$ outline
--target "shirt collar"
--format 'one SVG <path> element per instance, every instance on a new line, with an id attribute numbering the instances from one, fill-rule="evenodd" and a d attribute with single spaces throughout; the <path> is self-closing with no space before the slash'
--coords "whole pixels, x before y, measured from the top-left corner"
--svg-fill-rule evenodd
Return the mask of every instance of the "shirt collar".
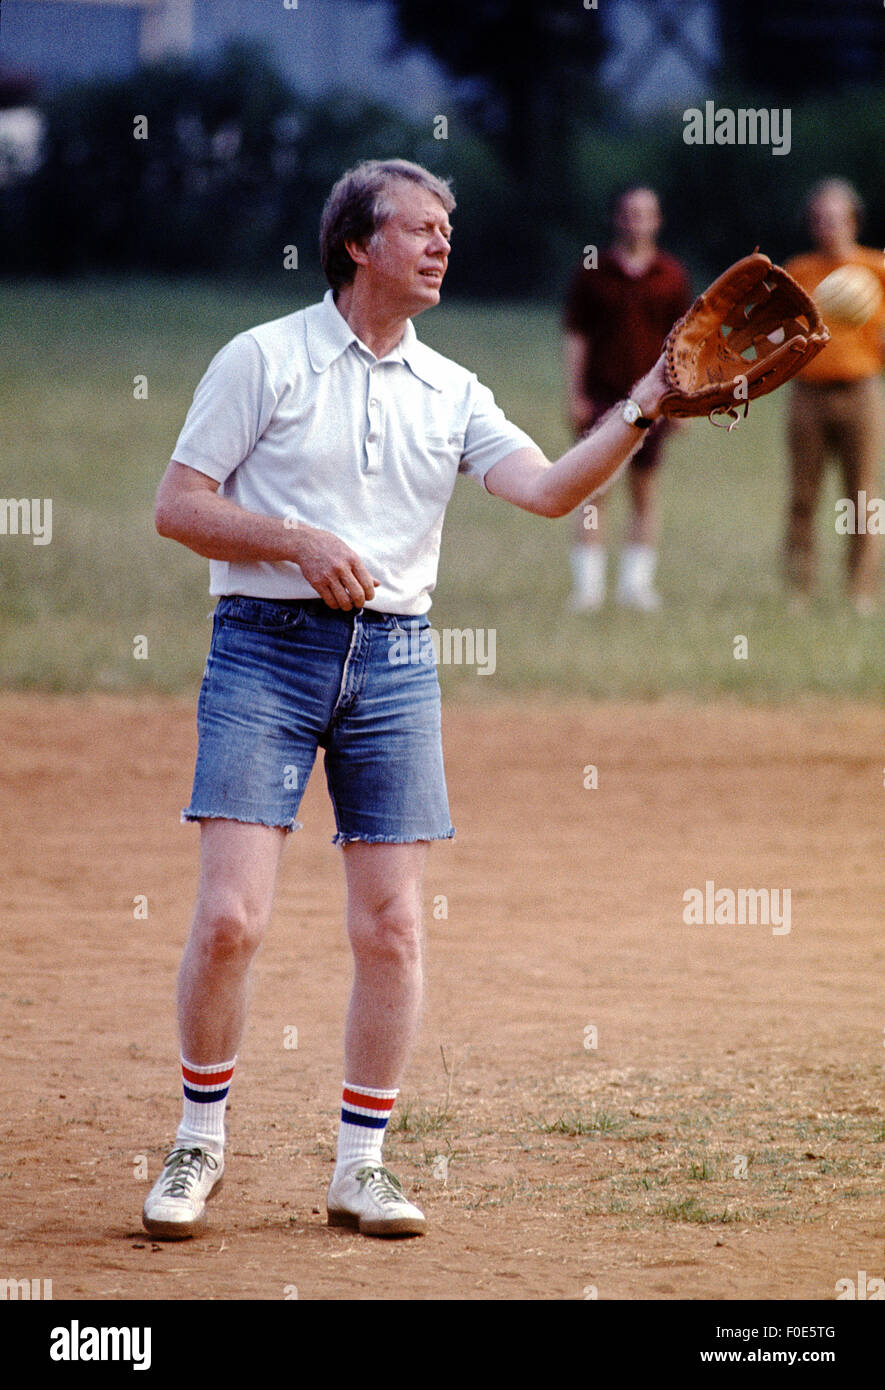
<path id="1" fill-rule="evenodd" d="M 628 271 L 611 249 L 606 253 L 609 264 L 619 272 L 623 278 L 632 281 L 644 278 L 657 270 L 661 262 L 661 249 L 657 248 L 653 257 L 643 272 L 637 276 Z"/>
<path id="2" fill-rule="evenodd" d="M 353 344 L 361 345 L 359 340 L 335 305 L 333 291 L 329 288 L 320 304 L 314 306 L 307 320 L 307 347 L 312 367 L 318 372 L 324 371 Z M 388 357 L 402 360 L 414 374 L 432 388 L 439 391 L 443 390 L 443 375 L 436 361 L 436 355 L 418 340 L 413 324 L 408 320 L 401 341 Z"/>
<path id="3" fill-rule="evenodd" d="M 335 306 L 332 289 L 328 289 L 321 304 L 316 304 L 308 311 L 306 329 L 307 346 L 312 368 L 318 372 L 323 372 L 358 339 Z"/>
<path id="4" fill-rule="evenodd" d="M 409 320 L 399 346 L 403 359 L 414 374 L 433 389 L 439 391 L 444 390 L 444 374 L 436 354 L 418 339 L 412 322 Z"/>

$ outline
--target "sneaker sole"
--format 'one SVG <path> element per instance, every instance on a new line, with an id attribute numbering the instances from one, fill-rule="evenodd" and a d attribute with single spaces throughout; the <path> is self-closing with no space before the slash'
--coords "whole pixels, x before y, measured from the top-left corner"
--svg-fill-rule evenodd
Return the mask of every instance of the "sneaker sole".
<path id="1" fill-rule="evenodd" d="M 185 1240 L 200 1234 L 205 1230 L 208 1224 L 205 1206 L 203 1213 L 192 1222 L 164 1222 L 149 1218 L 143 1209 L 142 1222 L 146 1231 L 156 1238 L 171 1240 Z M 207 1195 L 206 1200 L 207 1204 L 223 1186 L 223 1174 Z"/>
<path id="2" fill-rule="evenodd" d="M 333 1210 L 327 1208 L 328 1226 L 333 1227 L 346 1228 L 357 1231 L 363 1235 L 384 1238 L 397 1238 L 413 1236 L 424 1236 L 426 1228 L 426 1222 L 417 1218 L 402 1218 L 374 1221 L 362 1218 L 346 1210 Z"/>

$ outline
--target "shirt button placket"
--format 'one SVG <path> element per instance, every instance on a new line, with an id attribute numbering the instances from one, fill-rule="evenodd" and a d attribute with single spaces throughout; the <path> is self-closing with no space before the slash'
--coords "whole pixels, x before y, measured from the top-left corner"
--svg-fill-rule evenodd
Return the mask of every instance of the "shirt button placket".
<path id="1" fill-rule="evenodd" d="M 367 412 L 369 428 L 366 437 L 366 472 L 372 473 L 380 471 L 381 461 L 381 405 L 377 387 L 377 378 L 374 368 L 370 367 L 367 380 L 368 386 L 368 408 Z"/>

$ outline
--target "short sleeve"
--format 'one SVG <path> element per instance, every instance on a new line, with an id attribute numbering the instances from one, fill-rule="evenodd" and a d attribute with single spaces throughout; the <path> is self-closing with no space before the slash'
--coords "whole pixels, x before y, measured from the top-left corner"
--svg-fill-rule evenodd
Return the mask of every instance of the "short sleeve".
<path id="1" fill-rule="evenodd" d="M 538 446 L 528 434 L 510 422 L 495 401 L 492 392 L 486 387 L 476 382 L 473 394 L 472 406 L 467 426 L 459 471 L 473 477 L 482 484 L 487 472 L 497 463 L 515 451 L 527 448 L 537 450 Z"/>
<path id="2" fill-rule="evenodd" d="M 204 473 L 222 483 L 252 451 L 272 416 L 276 399 L 259 345 L 251 334 L 243 332 L 216 353 L 199 384 L 172 454 L 174 460 Z"/>

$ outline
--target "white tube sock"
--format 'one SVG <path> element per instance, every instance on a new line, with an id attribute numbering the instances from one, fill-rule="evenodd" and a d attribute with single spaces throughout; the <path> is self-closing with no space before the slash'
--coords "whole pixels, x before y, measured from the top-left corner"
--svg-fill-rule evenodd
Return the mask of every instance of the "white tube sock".
<path id="1" fill-rule="evenodd" d="M 573 579 L 572 607 L 590 609 L 599 607 L 604 602 L 606 582 L 607 552 L 605 546 L 598 544 L 579 544 L 572 547 L 571 564 Z"/>
<path id="2" fill-rule="evenodd" d="M 644 607 L 656 605 L 659 600 L 654 588 L 654 580 L 657 562 L 657 552 L 655 547 L 645 544 L 629 544 L 624 546 L 621 555 L 617 597 L 619 601 Z"/>

